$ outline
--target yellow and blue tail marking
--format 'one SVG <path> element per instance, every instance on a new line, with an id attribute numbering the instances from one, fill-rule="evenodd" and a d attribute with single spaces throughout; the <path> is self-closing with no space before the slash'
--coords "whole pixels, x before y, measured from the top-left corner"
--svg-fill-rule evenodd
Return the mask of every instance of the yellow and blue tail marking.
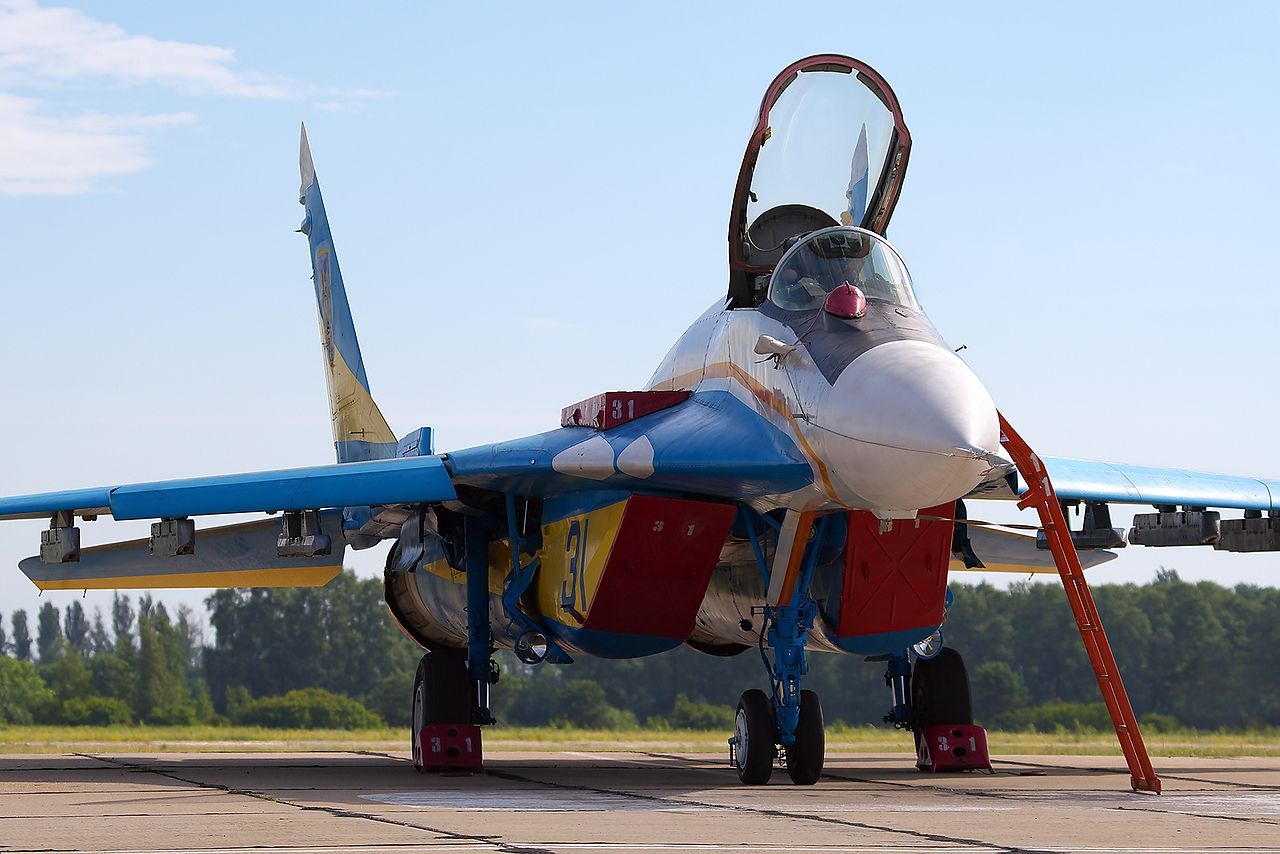
<path id="1" fill-rule="evenodd" d="M 349 306 L 304 126 L 300 144 L 300 203 L 305 206 L 306 216 L 299 230 L 308 237 L 325 363 L 334 441 L 339 462 L 351 462 L 394 456 L 396 439 L 371 395 Z"/>

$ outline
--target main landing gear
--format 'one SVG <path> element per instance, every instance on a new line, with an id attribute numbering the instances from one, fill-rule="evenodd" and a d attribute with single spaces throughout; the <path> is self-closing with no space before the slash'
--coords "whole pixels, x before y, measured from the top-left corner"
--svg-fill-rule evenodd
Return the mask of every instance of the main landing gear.
<path id="1" fill-rule="evenodd" d="M 444 648 L 428 653 L 421 659 L 415 678 L 413 694 L 412 739 L 413 764 L 419 772 L 442 770 L 482 771 L 481 726 L 495 723 L 489 708 L 489 688 L 498 681 L 497 665 L 493 658 L 494 645 L 490 622 L 488 576 L 488 546 L 494 525 L 486 518 L 468 516 L 461 519 L 454 533 L 461 542 L 462 562 L 466 571 L 467 621 L 467 646 L 465 650 Z"/>
<path id="2" fill-rule="evenodd" d="M 414 680 L 412 707 L 412 755 L 414 768 L 422 773 L 438 770 L 480 770 L 482 753 L 480 728 L 469 722 L 476 698 L 474 683 L 469 677 L 464 653 L 460 650 L 442 649 L 427 654 L 420 660 Z"/>
<path id="3" fill-rule="evenodd" d="M 801 677 L 807 672 L 805 646 L 819 609 L 808 593 L 826 529 L 825 520 L 792 511 L 778 527 L 778 543 L 771 571 L 756 538 L 750 512 L 743 513 L 752 540 L 757 544 L 756 554 L 769 595 L 762 610 L 761 651 L 770 679 L 772 696 L 756 688 L 742 693 L 736 712 L 734 736 L 729 740 L 731 761 L 744 785 L 763 785 L 769 781 L 780 747 L 790 779 L 797 785 L 813 785 L 821 777 L 825 755 L 824 718 L 817 693 L 800 688 Z M 773 653 L 772 663 L 765 654 L 765 638 Z"/>

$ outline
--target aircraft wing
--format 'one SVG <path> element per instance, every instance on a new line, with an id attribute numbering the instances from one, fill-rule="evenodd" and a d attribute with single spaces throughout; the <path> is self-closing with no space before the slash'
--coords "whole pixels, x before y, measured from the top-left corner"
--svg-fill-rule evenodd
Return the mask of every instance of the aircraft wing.
<path id="1" fill-rule="evenodd" d="M 293 469 L 119 485 L 0 498 L 0 519 L 50 519 L 59 514 L 84 517 L 110 516 L 117 520 L 165 519 L 226 514 L 301 510 L 354 509 L 347 525 L 370 537 L 397 536 L 403 515 L 395 506 L 457 501 L 456 487 L 542 498 L 584 489 L 654 489 L 696 493 L 731 500 L 785 493 L 813 482 L 813 468 L 786 434 L 759 417 L 743 417 L 747 407 L 730 394 L 712 394 L 604 431 L 580 427 L 567 427 L 504 442 L 436 455 L 412 456 Z M 202 573 L 246 570 L 250 567 L 218 563 L 198 571 Z M 73 572 L 66 584 L 86 580 Z M 189 579 L 198 572 L 193 569 L 182 574 Z M 121 554 L 137 555 L 137 547 Z M 262 552 L 274 556 L 274 547 Z"/>
<path id="2" fill-rule="evenodd" d="M 1044 462 L 1059 498 L 1128 504 L 1161 505 L 1270 511 L 1280 509 L 1280 482 L 1252 478 L 1067 458 L 1043 457 Z"/>
<path id="3" fill-rule="evenodd" d="M 317 509 L 380 504 L 433 502 L 457 498 L 441 457 L 425 456 L 290 469 L 112 486 L 0 498 L 0 520 L 48 518 L 60 512 L 83 516 L 109 515 L 118 520 L 156 519 L 206 515 Z"/>

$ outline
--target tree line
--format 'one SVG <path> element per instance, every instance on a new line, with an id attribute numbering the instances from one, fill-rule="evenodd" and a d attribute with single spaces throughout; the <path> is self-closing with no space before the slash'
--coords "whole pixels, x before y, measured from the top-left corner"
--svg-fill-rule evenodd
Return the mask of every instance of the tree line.
<path id="1" fill-rule="evenodd" d="M 421 651 L 400 633 L 386 614 L 380 579 L 360 579 L 348 570 L 322 589 L 219 590 L 207 598 L 208 628 L 185 606 L 171 614 L 148 596 L 115 595 L 109 614 L 87 614 L 75 600 L 60 609 L 47 601 L 35 615 L 34 639 L 28 613 L 14 610 L 0 627 L 0 723 L 129 724 L 239 723 L 272 726 L 408 726 L 411 680 Z M 1136 710 L 1153 727 L 1239 728 L 1280 725 L 1280 589 L 1183 582 L 1174 571 L 1162 571 L 1151 584 L 1099 585 L 1093 591 Z M 1005 728 L 1107 727 L 1107 718 L 1070 609 L 1058 585 L 1019 583 L 1002 590 L 985 583 L 953 585 L 955 600 L 944 628 L 946 641 L 966 656 L 978 722 Z M 526 666 L 503 654 L 502 680 L 493 692 L 494 710 L 502 724 L 537 726 L 730 728 L 737 696 L 748 687 L 767 687 L 758 650 L 722 659 L 682 648 L 662 655 L 623 661 L 582 658 L 572 666 Z M 806 684 L 820 693 L 826 718 L 854 725 L 880 722 L 890 703 L 881 663 L 813 652 Z"/>

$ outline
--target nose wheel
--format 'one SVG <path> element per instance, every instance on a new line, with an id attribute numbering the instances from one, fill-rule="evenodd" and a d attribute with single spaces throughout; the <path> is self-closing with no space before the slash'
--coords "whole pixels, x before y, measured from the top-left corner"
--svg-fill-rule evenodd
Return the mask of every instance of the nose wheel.
<path id="1" fill-rule="evenodd" d="M 777 717 L 772 703 L 764 691 L 752 688 L 742 694 L 737 707 L 734 736 L 731 740 L 733 764 L 741 782 L 747 785 L 764 785 L 768 783 L 779 754 Z M 788 775 L 793 783 L 799 785 L 814 785 L 822 775 L 825 758 L 825 732 L 821 704 L 816 692 L 804 689 L 800 694 L 800 712 L 793 743 L 782 749 Z"/>
<path id="2" fill-rule="evenodd" d="M 776 744 L 776 725 L 771 704 L 764 690 L 750 689 L 741 695 L 736 712 L 734 736 L 730 743 L 733 750 L 733 759 L 740 781 L 747 785 L 763 785 L 769 782 L 777 753 Z"/>
<path id="3" fill-rule="evenodd" d="M 822 709 L 817 693 L 811 690 L 801 690 L 800 695 L 800 713 L 795 735 L 795 743 L 785 748 L 785 760 L 788 773 L 793 783 L 799 785 L 812 785 L 817 782 L 823 771 L 825 756 L 825 735 Z"/>

